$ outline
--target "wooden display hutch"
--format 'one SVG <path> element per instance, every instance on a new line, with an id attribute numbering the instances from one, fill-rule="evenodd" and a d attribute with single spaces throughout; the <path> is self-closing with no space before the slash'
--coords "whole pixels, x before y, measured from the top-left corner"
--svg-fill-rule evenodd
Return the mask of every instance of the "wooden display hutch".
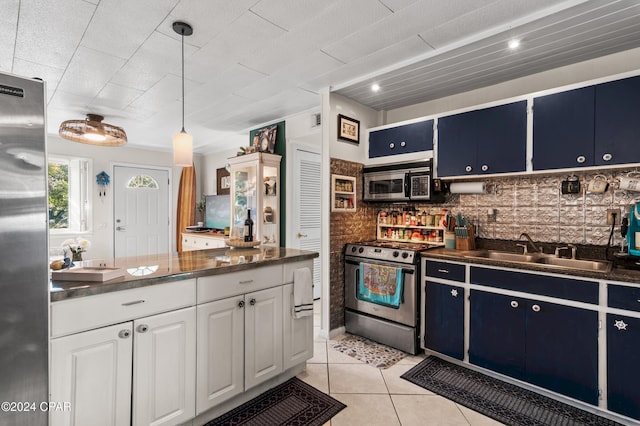
<path id="1" fill-rule="evenodd" d="M 419 225 L 417 220 L 414 225 L 403 225 L 392 222 L 391 216 L 384 216 L 385 212 L 379 212 L 377 218 L 377 240 L 413 243 L 428 243 L 431 245 L 439 245 L 444 246 L 444 233 L 446 228 L 442 226 L 433 226 Z M 417 232 L 421 237 L 415 237 Z"/>
<path id="2" fill-rule="evenodd" d="M 254 223 L 254 240 L 260 241 L 262 245 L 279 247 L 280 226 L 279 221 L 280 195 L 280 169 L 281 155 L 258 152 L 235 157 L 229 159 L 231 184 L 230 193 L 231 197 L 231 227 L 243 227 L 247 214 L 247 209 L 251 209 L 251 217 Z"/>

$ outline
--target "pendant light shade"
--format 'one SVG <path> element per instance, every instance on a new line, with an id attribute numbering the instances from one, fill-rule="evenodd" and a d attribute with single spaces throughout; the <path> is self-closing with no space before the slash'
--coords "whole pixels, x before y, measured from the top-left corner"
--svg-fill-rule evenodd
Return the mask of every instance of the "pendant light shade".
<path id="1" fill-rule="evenodd" d="M 127 143 L 127 136 L 125 132 L 122 128 L 103 122 L 104 116 L 93 114 L 87 114 L 86 120 L 67 120 L 61 123 L 59 130 L 59 135 L 63 138 L 77 142 L 95 145 L 108 146 L 120 146 Z"/>
<path id="2" fill-rule="evenodd" d="M 192 27 L 186 23 L 178 21 L 173 23 L 173 30 L 177 33 L 181 35 L 182 45 L 182 130 L 178 133 L 174 134 L 173 140 L 174 166 L 190 167 L 192 166 L 193 156 L 193 137 L 186 132 L 184 126 L 184 107 L 185 103 L 184 88 L 184 37 L 192 35 L 193 31 Z"/>

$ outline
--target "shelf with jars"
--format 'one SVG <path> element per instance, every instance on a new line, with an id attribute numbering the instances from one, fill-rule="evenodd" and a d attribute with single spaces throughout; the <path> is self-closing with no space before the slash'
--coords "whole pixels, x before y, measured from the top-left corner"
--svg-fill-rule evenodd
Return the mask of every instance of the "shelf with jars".
<path id="1" fill-rule="evenodd" d="M 412 210 L 409 207 L 402 210 L 380 211 L 377 216 L 377 240 L 405 242 L 426 243 L 437 245 L 444 245 L 444 233 L 446 229 L 448 216 L 448 211 L 445 209 L 435 212 L 424 209 Z"/>
<path id="2" fill-rule="evenodd" d="M 352 212 L 356 211 L 356 181 L 355 177 L 338 175 L 332 174 L 331 193 L 331 212 Z"/>

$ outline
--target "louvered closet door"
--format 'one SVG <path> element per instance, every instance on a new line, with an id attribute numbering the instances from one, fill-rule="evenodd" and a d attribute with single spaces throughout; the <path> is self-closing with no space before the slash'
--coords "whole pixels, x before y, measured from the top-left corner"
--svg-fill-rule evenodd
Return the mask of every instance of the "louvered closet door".
<path id="1" fill-rule="evenodd" d="M 319 153 L 306 151 L 302 147 L 294 150 L 293 183 L 293 208 L 292 223 L 295 234 L 291 244 L 295 248 L 313 251 L 320 253 L 321 239 L 321 157 Z M 320 256 L 314 259 L 313 275 L 314 300 L 321 297 Z"/>

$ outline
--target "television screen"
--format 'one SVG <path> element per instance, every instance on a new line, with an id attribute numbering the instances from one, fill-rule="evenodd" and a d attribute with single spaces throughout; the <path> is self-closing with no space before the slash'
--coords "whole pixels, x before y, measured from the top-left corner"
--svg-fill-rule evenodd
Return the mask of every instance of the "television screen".
<path id="1" fill-rule="evenodd" d="M 229 226 L 231 222 L 230 217 L 230 195 L 213 195 L 205 197 L 206 206 L 205 223 L 206 227 L 214 229 L 221 230 Z"/>

